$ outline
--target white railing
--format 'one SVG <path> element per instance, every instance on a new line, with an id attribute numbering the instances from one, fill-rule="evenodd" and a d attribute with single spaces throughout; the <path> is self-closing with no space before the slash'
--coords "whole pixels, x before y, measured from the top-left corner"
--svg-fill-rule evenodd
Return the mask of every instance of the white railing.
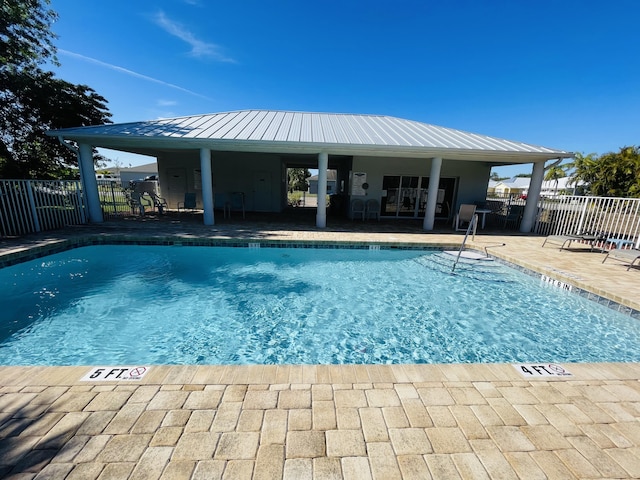
<path id="1" fill-rule="evenodd" d="M 538 212 L 533 232 L 544 235 L 596 234 L 603 238 L 615 238 L 633 241 L 636 248 L 640 248 L 640 198 L 593 197 L 577 196 L 558 196 L 558 197 L 542 199 L 538 206 Z"/>
<path id="2" fill-rule="evenodd" d="M 80 181 L 53 180 L 0 180 L 0 237 L 19 236 L 49 230 L 57 229 L 69 225 L 83 224 L 87 222 L 85 203 Z"/>

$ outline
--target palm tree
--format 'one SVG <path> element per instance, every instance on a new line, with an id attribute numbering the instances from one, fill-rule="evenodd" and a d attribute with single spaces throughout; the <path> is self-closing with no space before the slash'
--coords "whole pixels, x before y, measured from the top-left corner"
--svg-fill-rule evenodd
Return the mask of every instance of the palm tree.
<path id="1" fill-rule="evenodd" d="M 555 181 L 554 197 L 557 196 L 558 182 L 560 178 L 566 177 L 565 167 L 559 165 L 555 165 L 549 168 L 546 173 L 544 179 L 546 181 Z"/>

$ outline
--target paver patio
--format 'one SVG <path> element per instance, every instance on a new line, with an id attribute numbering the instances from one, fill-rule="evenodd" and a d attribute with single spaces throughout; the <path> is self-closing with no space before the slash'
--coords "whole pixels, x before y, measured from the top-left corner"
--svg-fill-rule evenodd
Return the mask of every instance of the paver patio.
<path id="1" fill-rule="evenodd" d="M 142 380 L 131 382 L 80 382 L 90 367 L 0 367 L 0 476 L 7 478 L 98 479 L 275 479 L 498 478 L 640 478 L 640 364 L 633 363 L 565 364 L 573 377 L 525 379 L 512 365 L 338 365 L 154 366 Z M 167 221 L 84 227 L 1 243 L 0 254 L 7 258 L 23 248 L 36 249 L 76 237 L 90 235 L 136 238 L 147 236 L 166 238 L 247 238 L 251 239 L 413 243 L 455 245 L 462 238 L 447 231 L 430 234 L 383 225 L 322 230 L 273 224 L 252 226 L 247 223 L 230 223 L 210 227 Z M 601 265 L 602 253 L 541 248 L 542 237 L 485 234 L 476 236 L 473 246 L 558 280 L 571 283 L 629 308 L 640 309 L 640 273 L 613 262 Z"/>

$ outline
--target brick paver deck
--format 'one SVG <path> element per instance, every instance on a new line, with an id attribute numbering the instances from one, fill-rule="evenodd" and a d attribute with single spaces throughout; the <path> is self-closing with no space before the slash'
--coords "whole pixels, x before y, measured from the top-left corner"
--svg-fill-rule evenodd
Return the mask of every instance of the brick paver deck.
<path id="1" fill-rule="evenodd" d="M 558 378 L 525 378 L 511 365 L 410 365 L 154 366 L 140 382 L 80 382 L 90 367 L 0 367 L 0 477 L 22 479 L 284 479 L 508 478 L 640 478 L 640 363 L 564 365 L 574 376 Z M 493 254 L 636 309 L 640 298 L 640 273 L 613 262 L 601 265 L 602 254 L 585 251 L 561 252 L 552 247 L 541 248 L 542 239 L 530 236 L 479 235 L 473 244 L 478 250 L 487 247 Z M 89 227 L 61 234 L 56 233 L 0 244 L 0 254 L 15 254 L 17 250 L 59 242 L 74 235 L 203 236 L 329 241 L 410 242 L 450 245 L 460 241 L 461 235 L 406 232 L 394 227 L 352 227 L 358 231 L 306 229 L 272 225 L 258 228 L 235 224 L 212 227 L 180 226 L 165 223 L 133 228 Z"/>

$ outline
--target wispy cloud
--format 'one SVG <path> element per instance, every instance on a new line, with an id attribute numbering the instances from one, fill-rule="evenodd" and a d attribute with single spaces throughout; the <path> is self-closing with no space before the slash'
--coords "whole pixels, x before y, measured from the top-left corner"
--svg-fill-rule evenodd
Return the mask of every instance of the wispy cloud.
<path id="1" fill-rule="evenodd" d="M 218 45 L 200 40 L 194 34 L 181 24 L 167 17 L 163 11 L 159 11 L 154 17 L 154 22 L 168 33 L 176 37 L 190 45 L 191 49 L 190 54 L 195 57 L 210 58 L 217 61 L 235 63 L 234 59 L 228 57 L 223 53 L 222 48 Z"/>
<path id="2" fill-rule="evenodd" d="M 158 99 L 157 101 L 157 105 L 161 107 L 175 106 L 179 103 L 176 101 L 172 100 Z"/>
<path id="3" fill-rule="evenodd" d="M 211 100 L 210 98 L 193 91 L 168 82 L 145 75 L 139 73 L 122 67 L 101 61 L 94 58 L 83 55 L 63 49 L 58 49 L 58 53 L 64 55 L 75 58 L 107 68 L 137 78 L 152 82 L 196 96 L 204 99 Z"/>

